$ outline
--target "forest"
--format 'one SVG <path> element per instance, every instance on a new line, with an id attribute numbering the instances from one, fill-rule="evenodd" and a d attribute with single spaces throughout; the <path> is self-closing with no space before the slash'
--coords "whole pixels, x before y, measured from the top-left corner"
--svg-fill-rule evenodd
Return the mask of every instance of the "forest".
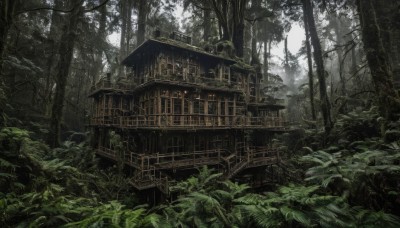
<path id="1" fill-rule="evenodd" d="M 400 0 L 122 0 L 0 0 L 0 227 L 400 227 Z M 230 179 L 212 167 L 201 166 L 196 173 L 178 181 L 173 187 L 177 195 L 158 201 L 149 201 L 131 185 L 131 176 L 120 157 L 113 163 L 97 154 L 93 146 L 94 134 L 88 124 L 93 111 L 93 99 L 89 99 L 97 82 L 105 79 L 116 82 L 130 74 L 121 62 L 160 29 L 168 33 L 183 34 L 190 38 L 190 45 L 206 50 L 221 46 L 226 49 L 224 61 L 234 61 L 242 68 L 249 68 L 262 78 L 260 90 L 268 98 L 285 100 L 285 131 L 273 139 L 279 146 L 280 161 L 272 166 L 274 181 L 262 188 L 253 188 L 248 184 Z M 117 152 L 124 146 L 120 136 L 112 132 L 110 143 Z M 293 28 L 299 28 L 302 33 L 293 38 L 288 35 Z M 295 51 L 290 48 L 291 42 L 298 42 L 301 48 Z"/>

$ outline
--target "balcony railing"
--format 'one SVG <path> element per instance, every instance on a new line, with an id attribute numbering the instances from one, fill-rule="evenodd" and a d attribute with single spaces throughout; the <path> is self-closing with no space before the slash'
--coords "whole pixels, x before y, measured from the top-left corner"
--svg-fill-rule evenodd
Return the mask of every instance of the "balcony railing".
<path id="1" fill-rule="evenodd" d="M 139 169 L 143 171 L 155 169 L 155 167 L 158 169 L 169 169 L 174 168 L 185 167 L 189 166 L 192 167 L 206 165 L 215 164 L 219 163 L 223 156 L 227 156 L 227 151 L 220 149 L 198 151 L 186 152 L 158 153 L 136 153 L 128 151 L 119 152 L 110 148 L 102 147 L 97 148 L 97 153 L 110 158 L 114 160 L 118 160 L 123 157 L 125 163 L 131 166 Z"/>
<path id="2" fill-rule="evenodd" d="M 163 76 L 157 76 L 156 77 L 142 78 L 136 78 L 133 80 L 123 80 L 113 83 L 107 79 L 102 79 L 97 82 L 93 87 L 92 85 L 91 91 L 95 91 L 101 89 L 112 89 L 127 90 L 131 90 L 135 89 L 139 85 L 151 82 L 177 83 L 180 84 L 181 82 L 194 84 L 200 86 L 206 86 L 218 88 L 225 88 L 238 90 L 242 90 L 242 85 L 239 83 L 231 81 L 224 79 L 221 80 L 216 78 L 204 77 L 206 76 L 176 75 L 167 77 Z"/>
<path id="3" fill-rule="evenodd" d="M 165 193 L 168 193 L 172 179 L 162 173 L 162 170 L 185 168 L 191 167 L 192 168 L 200 167 L 204 165 L 212 165 L 221 164 L 221 167 L 224 167 L 224 177 L 229 178 L 233 177 L 242 170 L 251 167 L 255 167 L 269 165 L 273 164 L 279 161 L 279 152 L 276 148 L 268 146 L 261 147 L 248 147 L 239 149 L 233 153 L 223 149 L 219 149 L 187 152 L 157 153 L 136 153 L 128 151 L 120 152 L 104 147 L 99 147 L 97 153 L 115 160 L 119 161 L 123 158 L 125 163 L 137 169 L 136 173 L 131 182 L 135 187 L 142 190 L 148 188 L 157 187 Z"/>
<path id="4" fill-rule="evenodd" d="M 282 117 L 258 117 L 236 116 L 227 115 L 225 116 L 210 115 L 204 114 L 176 114 L 172 115 L 144 115 L 122 116 L 117 117 L 109 116 L 93 117 L 90 121 L 90 125 L 104 125 L 125 128 L 152 128 L 156 127 L 161 128 L 192 128 L 196 127 L 207 128 L 233 128 L 248 127 L 271 128 L 282 128 L 286 125 Z"/>
<path id="5" fill-rule="evenodd" d="M 123 80 L 115 82 L 117 83 L 112 83 L 110 80 L 106 79 L 100 79 L 93 87 L 92 85 L 91 91 L 95 91 L 101 89 L 108 89 L 127 90 L 131 90 L 135 88 L 136 86 L 137 85 L 133 82 L 128 80 Z"/>
<path id="6" fill-rule="evenodd" d="M 123 159 L 125 164 L 129 165 L 143 171 L 149 171 L 157 169 L 172 169 L 184 167 L 197 167 L 205 165 L 213 165 L 225 162 L 234 154 L 235 159 L 234 163 L 238 163 L 244 161 L 251 163 L 255 163 L 251 166 L 256 166 L 262 164 L 259 162 L 265 163 L 274 160 L 279 159 L 279 154 L 276 148 L 264 146 L 262 147 L 248 147 L 243 153 L 239 150 L 235 153 L 230 153 L 226 150 L 218 148 L 212 150 L 208 150 L 185 152 L 159 153 L 154 152 L 150 153 L 136 153 L 129 151 L 124 151 L 120 152 L 106 147 L 100 147 L 97 149 L 97 153 L 115 160 Z"/>

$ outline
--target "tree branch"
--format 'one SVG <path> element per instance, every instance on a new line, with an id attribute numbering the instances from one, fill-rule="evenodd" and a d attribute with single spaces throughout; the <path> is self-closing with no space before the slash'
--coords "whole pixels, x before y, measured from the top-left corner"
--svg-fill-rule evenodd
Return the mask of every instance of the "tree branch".
<path id="1" fill-rule="evenodd" d="M 94 7 L 90 9 L 84 10 L 83 11 L 84 13 L 87 12 L 93 11 L 98 9 L 102 7 L 103 6 L 108 3 L 109 0 L 105 0 L 97 6 Z"/>
<path id="2" fill-rule="evenodd" d="M 17 16 L 24 13 L 36 11 L 45 10 L 49 10 L 57 12 L 67 13 L 71 13 L 75 8 L 77 6 L 75 6 L 70 9 L 65 10 L 63 9 L 57 9 L 50 7 L 41 7 L 30 9 L 26 9 L 19 11 L 14 14 L 14 16 Z M 95 7 L 89 9 L 83 10 L 84 13 L 93 11 L 98 9 L 106 4 L 110 0 L 104 0 L 103 2 L 96 6 L 93 6 Z"/>

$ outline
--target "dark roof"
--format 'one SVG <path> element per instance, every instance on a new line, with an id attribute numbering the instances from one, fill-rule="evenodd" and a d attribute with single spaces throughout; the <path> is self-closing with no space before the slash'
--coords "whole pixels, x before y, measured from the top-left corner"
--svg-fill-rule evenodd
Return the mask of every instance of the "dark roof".
<path id="1" fill-rule="evenodd" d="M 210 91 L 230 92 L 233 93 L 242 93 L 242 91 L 238 89 L 233 88 L 221 87 L 212 86 L 195 83 L 183 82 L 185 81 L 178 82 L 166 80 L 152 80 L 140 85 L 133 89 L 133 92 L 137 92 L 148 88 L 148 86 L 159 85 L 166 85 L 179 87 L 186 88 L 196 88 L 201 90 Z"/>
<path id="2" fill-rule="evenodd" d="M 161 37 L 160 38 L 154 39 L 149 39 L 136 48 L 136 49 L 121 62 L 121 64 L 128 66 L 129 66 L 131 62 L 135 61 L 136 58 L 140 58 L 139 53 L 146 52 L 146 49 L 150 46 L 160 47 L 161 46 L 172 48 L 177 48 L 183 50 L 190 51 L 197 54 L 201 56 L 207 57 L 211 59 L 216 59 L 224 61 L 230 64 L 232 64 L 236 63 L 236 61 L 229 58 L 217 55 L 207 52 L 204 50 L 198 47 L 185 43 Z"/>

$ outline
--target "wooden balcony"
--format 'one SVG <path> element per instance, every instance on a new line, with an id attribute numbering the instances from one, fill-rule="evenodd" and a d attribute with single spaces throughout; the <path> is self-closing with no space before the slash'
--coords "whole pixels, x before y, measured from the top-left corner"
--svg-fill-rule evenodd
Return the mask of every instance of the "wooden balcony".
<path id="1" fill-rule="evenodd" d="M 95 126 L 110 126 L 122 128 L 136 129 L 143 128 L 183 129 L 210 128 L 210 129 L 217 128 L 259 128 L 282 129 L 284 128 L 286 124 L 281 117 L 258 117 L 236 116 L 222 116 L 202 114 L 177 114 L 173 115 L 145 115 L 123 116 L 117 117 L 109 116 L 93 117 L 90 121 L 90 125 Z"/>
<path id="2" fill-rule="evenodd" d="M 157 75 L 154 77 L 143 77 L 135 78 L 135 80 L 122 80 L 113 84 L 110 80 L 104 79 L 99 80 L 91 89 L 92 94 L 98 91 L 103 90 L 114 90 L 129 91 L 133 91 L 137 88 L 139 89 L 145 86 L 153 83 L 157 83 L 169 85 L 179 85 L 189 87 L 213 88 L 217 90 L 226 89 L 233 90 L 237 92 L 243 89 L 241 84 L 224 79 L 220 79 L 208 77 L 206 77 L 203 75 L 198 76 L 194 76 L 190 74 L 184 75 L 176 75 L 168 77 L 164 76 Z"/>
<path id="3" fill-rule="evenodd" d="M 101 90 L 111 90 L 128 91 L 133 90 L 136 86 L 136 84 L 134 82 L 126 80 L 117 81 L 116 83 L 112 83 L 111 80 L 105 79 L 100 79 L 95 85 L 91 87 L 91 95 Z"/>
<path id="4" fill-rule="evenodd" d="M 224 155 L 227 156 L 227 151 L 222 150 L 218 149 L 214 150 L 197 151 L 178 153 L 136 153 L 128 151 L 125 151 L 120 154 L 116 151 L 109 148 L 101 147 L 95 152 L 100 155 L 116 160 L 121 156 L 125 164 L 138 169 L 142 171 L 147 171 L 155 169 L 166 169 L 187 168 L 191 168 L 200 167 L 204 165 L 214 165 L 219 163 Z"/>
<path id="5" fill-rule="evenodd" d="M 168 170 L 192 168 L 197 168 L 206 165 L 220 165 L 220 167 L 226 167 L 222 170 L 223 174 L 223 178 L 229 179 L 233 177 L 243 170 L 247 168 L 264 166 L 278 163 L 280 159 L 279 152 L 276 148 L 264 146 L 266 147 L 249 147 L 233 152 L 220 149 L 200 151 L 196 151 L 179 153 L 153 153 L 149 154 L 145 153 L 137 153 L 126 151 L 119 154 L 117 151 L 103 147 L 98 148 L 97 153 L 102 156 L 110 158 L 116 161 L 123 159 L 124 163 L 136 169 L 136 172 L 130 183 L 140 190 L 156 187 L 165 193 L 169 193 L 169 188 L 174 180 L 163 173 L 163 170 Z"/>

